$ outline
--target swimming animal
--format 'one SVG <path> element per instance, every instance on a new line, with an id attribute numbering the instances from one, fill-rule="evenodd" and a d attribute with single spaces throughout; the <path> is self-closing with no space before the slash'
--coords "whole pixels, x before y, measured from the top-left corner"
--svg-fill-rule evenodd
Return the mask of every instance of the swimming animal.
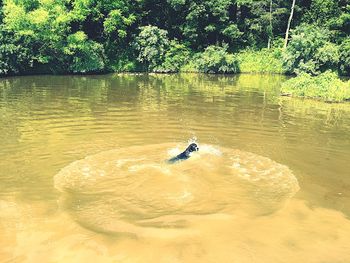
<path id="1" fill-rule="evenodd" d="M 168 160 L 167 163 L 171 164 L 188 159 L 189 157 L 190 159 L 190 153 L 199 150 L 198 145 L 195 143 L 191 143 L 186 149 L 185 151 L 174 157 Z"/>

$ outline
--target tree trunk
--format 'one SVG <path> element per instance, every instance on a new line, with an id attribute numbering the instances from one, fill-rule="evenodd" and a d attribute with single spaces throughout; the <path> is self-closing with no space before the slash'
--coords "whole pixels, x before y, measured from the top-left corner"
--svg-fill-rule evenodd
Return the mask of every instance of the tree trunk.
<path id="1" fill-rule="evenodd" d="M 288 40 L 290 27 L 293 16 L 295 5 L 296 0 L 293 0 L 291 8 L 291 11 L 290 16 L 288 20 L 287 28 L 285 36 L 284 47 L 285 49 L 287 46 Z"/>
<path id="2" fill-rule="evenodd" d="M 270 26 L 268 33 L 269 34 L 268 39 L 268 49 L 272 48 L 271 47 L 272 36 L 273 32 L 272 23 L 272 6 L 273 2 L 274 1 L 270 0 L 270 21 L 269 21 L 270 23 L 269 28 Z"/>

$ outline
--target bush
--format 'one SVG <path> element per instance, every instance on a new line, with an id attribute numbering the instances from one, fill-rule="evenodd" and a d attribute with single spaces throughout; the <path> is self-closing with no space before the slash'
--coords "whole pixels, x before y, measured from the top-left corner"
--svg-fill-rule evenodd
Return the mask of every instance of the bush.
<path id="1" fill-rule="evenodd" d="M 310 9 L 306 13 L 304 18 L 306 21 L 320 25 L 327 25 L 331 22 L 332 18 L 336 17 L 340 15 L 341 11 L 338 4 L 339 0 L 312 0 L 311 3 Z"/>
<path id="2" fill-rule="evenodd" d="M 33 65 L 33 58 L 29 49 L 20 44 L 21 39 L 17 39 L 17 38 L 13 33 L 0 29 L 0 75 L 11 74 L 23 73 L 24 72 Z"/>
<path id="3" fill-rule="evenodd" d="M 138 61 L 134 60 L 136 59 L 131 59 L 127 57 L 117 57 L 116 60 L 109 62 L 109 65 L 108 70 L 114 72 L 132 72 L 141 71 Z"/>
<path id="4" fill-rule="evenodd" d="M 340 70 L 341 74 L 350 76 L 350 38 L 349 38 L 345 40 L 344 40 L 341 45 L 340 48 Z"/>
<path id="5" fill-rule="evenodd" d="M 239 42 L 243 34 L 239 29 L 237 25 L 235 24 L 231 24 L 222 30 L 222 34 L 230 40 L 230 42 L 235 43 Z"/>
<path id="6" fill-rule="evenodd" d="M 148 70 L 151 70 L 157 66 L 162 64 L 165 55 L 169 45 L 169 41 L 167 35 L 167 31 L 154 26 L 148 25 L 150 26 L 144 26 L 139 28 L 140 32 L 136 38 L 135 47 L 139 54 L 138 57 L 138 61 L 146 64 Z"/>
<path id="7" fill-rule="evenodd" d="M 12 33 L 15 40 L 19 42 L 15 43 L 19 52 L 20 50 L 19 46 L 25 47 L 30 55 L 29 64 L 29 68 L 27 62 L 24 63 L 25 73 L 31 73 L 38 72 L 50 73 L 63 70 L 66 70 L 64 62 L 65 57 L 63 53 L 63 48 L 66 43 L 66 37 L 69 31 L 69 17 L 67 14 L 68 10 L 62 1 L 39 1 L 9 0 L 4 2 L 3 6 L 0 5 L 4 13 L 3 26 L 7 31 Z"/>
<path id="8" fill-rule="evenodd" d="M 320 99 L 325 101 L 334 102 L 339 102 L 344 101 L 350 99 L 350 81 L 345 82 L 341 81 L 336 73 L 328 71 L 317 76 L 312 76 L 306 73 L 302 73 L 296 77 L 288 80 L 283 84 L 281 90 L 283 94 L 288 95 L 299 97 L 303 97 Z"/>
<path id="9" fill-rule="evenodd" d="M 273 50 L 265 49 L 259 50 L 261 51 L 246 50 L 242 52 L 238 53 L 239 71 L 243 73 L 283 73 L 284 71 L 282 66 L 281 49 L 271 49 Z"/>
<path id="10" fill-rule="evenodd" d="M 340 47 L 335 44 L 328 42 L 323 46 L 321 47 L 316 51 L 315 58 L 318 64 L 319 69 L 323 72 L 329 69 L 336 70 L 338 69 L 338 65 L 340 56 L 340 52 L 339 48 Z"/>
<path id="11" fill-rule="evenodd" d="M 335 45 L 329 42 L 329 31 L 326 30 L 313 25 L 309 25 L 303 24 L 292 31 L 292 38 L 286 50 L 283 55 L 283 66 L 287 73 L 293 73 L 298 74 L 303 72 L 316 75 L 328 69 L 336 68 L 339 61 L 339 51 Z"/>
<path id="12" fill-rule="evenodd" d="M 103 45 L 91 40 L 88 40 L 86 35 L 83 31 L 79 31 L 74 34 L 68 36 L 67 40 L 68 44 L 64 51 L 66 55 L 72 56 L 72 59 L 69 64 L 69 70 L 74 73 L 81 73 L 98 72 L 102 71 L 105 67 L 105 61 L 104 50 Z"/>
<path id="13" fill-rule="evenodd" d="M 198 71 L 205 73 L 237 73 L 239 70 L 238 66 L 238 62 L 236 56 L 227 52 L 227 45 L 221 46 L 223 47 L 217 46 L 209 46 L 203 51 L 205 52 L 200 53 L 195 57 L 195 61 L 197 65 Z"/>
<path id="14" fill-rule="evenodd" d="M 192 59 L 188 59 L 190 60 L 180 68 L 180 72 L 185 72 L 198 73 L 199 71 L 199 69 L 198 68 L 195 60 L 191 58 Z"/>
<path id="15" fill-rule="evenodd" d="M 189 60 L 190 56 L 190 51 L 185 45 L 181 44 L 174 40 L 170 42 L 170 46 L 168 50 L 166 51 L 165 56 L 164 62 L 159 66 L 158 66 L 152 71 L 159 72 L 167 72 L 165 73 L 172 72 L 178 72 L 182 66 L 186 64 Z"/>

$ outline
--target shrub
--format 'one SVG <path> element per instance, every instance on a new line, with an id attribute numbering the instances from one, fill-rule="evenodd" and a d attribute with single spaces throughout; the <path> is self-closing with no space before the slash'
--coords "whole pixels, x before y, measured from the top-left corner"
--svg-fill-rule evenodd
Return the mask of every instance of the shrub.
<path id="1" fill-rule="evenodd" d="M 312 0 L 310 8 L 306 13 L 304 18 L 306 21 L 320 25 L 327 25 L 332 19 L 332 18 L 336 17 L 340 15 L 341 10 L 339 9 L 338 0 Z"/>
<path id="2" fill-rule="evenodd" d="M 188 62 L 190 55 L 190 50 L 183 44 L 178 43 L 178 42 L 173 40 L 170 43 L 169 49 L 166 51 L 165 56 L 164 62 L 159 66 L 158 66 L 153 70 L 156 72 L 178 72 L 182 66 Z"/>
<path id="3" fill-rule="evenodd" d="M 137 59 L 131 59 L 125 56 L 121 57 L 118 57 L 114 60 L 109 62 L 109 65 L 108 70 L 114 72 L 135 72 L 142 69 L 140 69 L 138 61 L 135 60 Z"/>
<path id="4" fill-rule="evenodd" d="M 245 73 L 283 73 L 284 71 L 282 66 L 281 49 L 271 49 L 273 50 L 265 49 L 259 50 L 261 51 L 246 50 L 242 52 L 238 53 L 239 71 Z"/>
<path id="5" fill-rule="evenodd" d="M 344 40 L 341 45 L 340 48 L 340 70 L 341 74 L 350 76 L 350 38 L 349 38 L 345 40 Z"/>
<path id="6" fill-rule="evenodd" d="M 185 72 L 198 73 L 199 71 L 198 67 L 197 66 L 196 62 L 193 58 L 193 57 L 189 59 L 189 61 L 180 68 L 180 72 Z"/>
<path id="7" fill-rule="evenodd" d="M 339 52 L 336 46 L 328 41 L 329 39 L 329 31 L 313 25 L 302 24 L 295 29 L 292 33 L 292 38 L 286 50 L 283 55 L 283 66 L 287 73 L 294 73 L 298 74 L 304 72 L 314 75 L 316 75 L 330 68 L 335 68 L 339 60 Z"/>
<path id="8" fill-rule="evenodd" d="M 348 4 L 346 8 L 346 11 L 341 14 L 335 18 L 331 19 L 330 22 L 331 25 L 330 25 L 332 29 L 337 31 L 340 36 L 349 35 L 350 35 L 350 5 Z"/>
<path id="9" fill-rule="evenodd" d="M 336 73 L 328 71 L 317 76 L 312 76 L 306 73 L 302 73 L 296 77 L 288 80 L 283 84 L 281 89 L 282 93 L 298 97 L 303 97 L 321 99 L 325 101 L 334 102 L 339 102 L 350 99 L 350 81 L 345 82 L 341 81 Z"/>
<path id="10" fill-rule="evenodd" d="M 329 69 L 336 70 L 337 70 L 339 61 L 340 53 L 339 48 L 340 47 L 335 44 L 328 42 L 326 43 L 316 51 L 315 58 L 318 64 L 318 66 L 321 71 L 325 71 Z"/>
<path id="11" fill-rule="evenodd" d="M 60 69 L 64 68 L 64 61 L 65 57 L 63 53 L 63 48 L 65 45 L 67 33 L 69 32 L 69 18 L 66 7 L 62 1 L 23 1 L 6 0 L 1 8 L 3 8 L 4 15 L 3 26 L 8 32 L 12 32 L 14 38 L 18 41 L 16 46 L 20 45 L 26 49 L 30 55 L 30 65 L 25 70 L 26 73 L 41 72 L 54 72 Z M 15 47 L 19 50 L 21 48 Z"/>
<path id="12" fill-rule="evenodd" d="M 69 70 L 74 73 L 79 73 L 98 72 L 102 71 L 105 67 L 105 61 L 104 50 L 103 45 L 91 40 L 88 40 L 86 35 L 83 31 L 79 31 L 74 34 L 68 36 L 67 40 L 68 44 L 64 51 L 66 55 L 72 56 L 69 66 Z"/>
<path id="13" fill-rule="evenodd" d="M 204 73 L 237 73 L 239 70 L 238 66 L 238 62 L 236 56 L 227 52 L 227 45 L 221 46 L 223 47 L 217 46 L 209 46 L 201 53 L 197 54 L 196 58 L 195 58 L 198 70 Z"/>
<path id="14" fill-rule="evenodd" d="M 230 24 L 222 30 L 222 34 L 227 37 L 230 41 L 234 43 L 239 41 L 241 38 L 243 34 L 239 29 L 237 25 L 235 24 Z"/>
<path id="15" fill-rule="evenodd" d="M 135 47 L 139 54 L 137 59 L 142 63 L 145 63 L 148 69 L 151 70 L 162 63 L 167 50 L 169 45 L 169 41 L 167 35 L 167 31 L 154 26 L 148 25 L 150 26 L 144 26 L 139 28 L 140 32 L 136 38 Z"/>
<path id="16" fill-rule="evenodd" d="M 33 58 L 29 49 L 20 44 L 20 39 L 10 32 L 0 29 L 0 75 L 21 73 L 32 66 L 34 58 Z"/>

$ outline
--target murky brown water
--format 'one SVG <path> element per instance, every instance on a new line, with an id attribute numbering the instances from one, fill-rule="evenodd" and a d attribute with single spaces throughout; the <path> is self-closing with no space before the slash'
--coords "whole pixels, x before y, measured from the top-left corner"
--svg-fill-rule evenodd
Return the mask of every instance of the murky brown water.
<path id="1" fill-rule="evenodd" d="M 183 74 L 179 75 L 116 75 L 82 77 L 76 76 L 37 76 L 0 79 L 0 262 L 255 262 L 316 262 L 349 263 L 350 257 L 350 104 L 331 104 L 278 97 L 278 91 L 284 76 L 251 75 L 213 76 Z M 196 139 L 201 149 L 185 162 L 169 165 L 163 162 L 183 149 L 189 140 Z"/>

